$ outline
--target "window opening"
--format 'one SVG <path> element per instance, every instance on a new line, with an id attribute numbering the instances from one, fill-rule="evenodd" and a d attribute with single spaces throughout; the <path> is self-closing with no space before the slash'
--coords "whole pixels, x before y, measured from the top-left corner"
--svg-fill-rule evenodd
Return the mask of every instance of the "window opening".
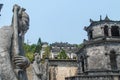
<path id="1" fill-rule="evenodd" d="M 119 30 L 118 26 L 112 26 L 111 30 L 112 36 L 119 36 Z"/>

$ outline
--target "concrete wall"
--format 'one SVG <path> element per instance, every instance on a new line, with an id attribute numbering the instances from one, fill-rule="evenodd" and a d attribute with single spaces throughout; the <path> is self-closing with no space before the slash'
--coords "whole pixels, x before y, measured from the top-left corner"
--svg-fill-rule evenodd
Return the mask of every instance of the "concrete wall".
<path id="1" fill-rule="evenodd" d="M 77 73 L 77 64 L 76 60 L 49 60 L 49 80 L 65 80 L 65 77 L 75 76 Z"/>

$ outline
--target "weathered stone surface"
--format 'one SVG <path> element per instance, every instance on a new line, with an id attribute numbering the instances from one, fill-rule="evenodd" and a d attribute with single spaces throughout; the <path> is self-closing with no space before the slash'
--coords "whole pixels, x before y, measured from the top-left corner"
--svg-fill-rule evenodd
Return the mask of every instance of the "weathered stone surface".
<path id="1" fill-rule="evenodd" d="M 42 80 L 41 77 L 42 79 L 42 74 L 40 68 L 41 68 L 39 64 L 38 64 L 34 61 L 32 65 L 33 69 L 33 80 Z"/>
<path id="2" fill-rule="evenodd" d="M 88 36 L 88 42 L 86 39 L 83 44 L 83 45 L 79 50 L 77 53 L 78 57 L 78 75 L 73 77 L 67 78 L 65 79 L 68 80 L 119 80 L 120 78 L 120 21 L 114 21 L 109 19 L 107 15 L 106 17 L 103 21 L 100 17 L 100 21 L 94 21 L 92 20 L 90 25 L 87 27 L 85 27 L 86 32 L 87 30 Z"/>
<path id="3" fill-rule="evenodd" d="M 33 80 L 42 80 L 42 74 L 43 76 L 42 69 L 43 68 L 40 62 L 40 55 L 39 54 L 35 54 L 35 58 L 34 56 L 35 59 L 32 65 L 33 71 Z"/>
<path id="4" fill-rule="evenodd" d="M 77 64 L 76 60 L 49 60 L 49 80 L 65 80 L 65 77 L 75 76 L 77 73 L 77 71 L 78 67 L 77 69 Z"/>
<path id="5" fill-rule="evenodd" d="M 88 69 L 108 69 L 109 71 L 110 67 L 110 59 L 109 55 L 105 55 L 108 53 L 109 54 L 112 49 L 114 49 L 118 55 L 117 57 L 117 61 L 118 69 L 120 69 L 120 64 L 119 60 L 120 58 L 119 53 L 120 55 L 119 51 L 120 53 L 120 46 L 119 48 L 120 44 L 118 43 L 112 43 L 112 45 L 109 41 L 109 43 L 104 43 L 106 44 L 102 43 L 100 44 L 87 46 L 85 50 L 86 50 L 86 54 L 89 56 L 88 59 Z"/>
<path id="6" fill-rule="evenodd" d="M 15 73 L 13 71 L 13 66 L 12 65 L 11 58 L 10 55 L 11 57 L 10 51 L 11 45 L 10 47 L 11 43 L 12 35 L 13 31 L 12 33 L 12 27 L 4 27 L 0 28 L 0 72 L 1 80 L 17 80 Z"/>
<path id="7" fill-rule="evenodd" d="M 25 55 L 23 51 L 23 45 L 25 32 L 27 31 L 29 23 L 29 16 L 25 13 L 25 9 L 20 7 L 21 6 L 15 5 L 14 4 L 13 11 L 13 18 L 11 26 L 5 26 L 1 28 L 0 29 L 0 79 L 3 80 L 27 80 L 26 71 L 25 69 L 29 66 L 29 60 L 23 55 Z M 19 14 L 18 16 L 18 12 L 19 10 Z"/>

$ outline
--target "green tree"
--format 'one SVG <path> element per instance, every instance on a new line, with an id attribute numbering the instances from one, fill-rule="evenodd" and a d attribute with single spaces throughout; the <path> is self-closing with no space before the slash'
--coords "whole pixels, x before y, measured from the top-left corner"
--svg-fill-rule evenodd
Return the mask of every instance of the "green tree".
<path id="1" fill-rule="evenodd" d="M 25 52 L 33 52 L 34 53 L 35 52 L 36 44 L 29 45 L 29 44 L 24 43 L 24 48 Z"/>
<path id="2" fill-rule="evenodd" d="M 40 39 L 39 37 L 36 47 L 35 52 L 40 54 L 42 47 L 41 37 Z"/>
<path id="3" fill-rule="evenodd" d="M 84 46 L 82 42 L 81 44 L 77 45 L 78 48 L 82 48 Z"/>
<path id="4" fill-rule="evenodd" d="M 36 44 L 29 45 L 29 44 L 24 43 L 24 47 L 25 55 L 31 62 L 34 60 L 34 56 L 33 56 L 35 51 L 36 45 Z"/>
<path id="5" fill-rule="evenodd" d="M 31 61 L 29 62 L 33 62 L 34 58 L 34 54 L 30 52 L 28 52 L 24 55 Z"/>
<path id="6" fill-rule="evenodd" d="M 45 52 L 43 54 L 43 59 L 42 59 L 44 62 L 45 58 L 49 58 L 50 54 L 50 49 L 51 51 L 50 46 L 48 46 L 45 48 Z"/>
<path id="7" fill-rule="evenodd" d="M 58 59 L 68 59 L 68 57 L 65 51 L 65 50 L 62 49 L 60 53 L 58 55 Z"/>

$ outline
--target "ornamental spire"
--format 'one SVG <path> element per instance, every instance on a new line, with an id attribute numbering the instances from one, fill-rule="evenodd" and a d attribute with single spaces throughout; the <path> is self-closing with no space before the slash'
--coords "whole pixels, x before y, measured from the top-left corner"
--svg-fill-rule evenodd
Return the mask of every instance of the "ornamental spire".
<path id="1" fill-rule="evenodd" d="M 105 19 L 103 20 L 109 21 L 110 20 L 108 16 L 106 15 Z"/>
<path id="2" fill-rule="evenodd" d="M 0 3 L 0 13 L 1 11 L 3 4 Z M 1 13 L 0 15 L 1 17 Z"/>
<path id="3" fill-rule="evenodd" d="M 100 22 L 102 20 L 102 16 L 100 14 Z"/>

